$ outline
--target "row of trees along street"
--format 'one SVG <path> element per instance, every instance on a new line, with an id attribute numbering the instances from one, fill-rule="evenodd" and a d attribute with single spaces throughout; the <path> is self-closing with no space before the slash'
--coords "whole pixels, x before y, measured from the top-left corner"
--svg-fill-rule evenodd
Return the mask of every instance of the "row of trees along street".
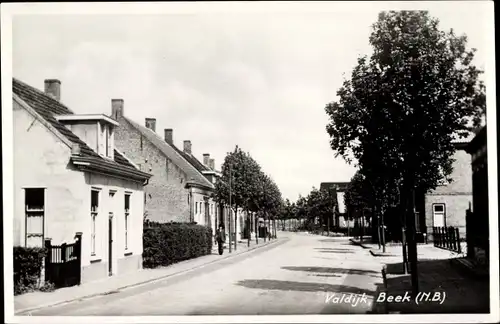
<path id="1" fill-rule="evenodd" d="M 251 240 L 250 229 L 251 223 L 250 214 L 255 212 L 259 218 L 264 218 L 264 225 L 271 221 L 273 232 L 270 237 L 277 237 L 275 224 L 277 215 L 281 209 L 283 204 L 282 196 L 278 187 L 271 177 L 264 173 L 257 161 L 251 157 L 249 153 L 243 151 L 237 145 L 234 151 L 227 154 L 222 165 L 222 179 L 216 183 L 215 194 L 215 199 L 219 203 L 230 207 L 230 212 L 228 225 L 229 237 L 229 251 L 231 252 L 233 241 L 235 250 L 237 246 L 236 232 L 244 230 L 248 246 Z M 238 229 L 237 214 L 238 210 L 243 210 L 247 216 L 245 220 L 245 229 Z M 255 238 L 257 244 L 258 242 L 258 223 L 256 220 L 255 225 Z M 266 234 L 263 239 L 266 240 Z"/>
<path id="2" fill-rule="evenodd" d="M 306 197 L 300 195 L 296 202 L 292 202 L 287 198 L 279 215 L 282 230 L 300 230 L 319 231 L 323 232 L 326 228 L 328 235 L 334 224 L 334 215 L 338 215 L 338 204 L 336 190 L 319 190 L 314 187 Z"/>
<path id="3" fill-rule="evenodd" d="M 329 119 L 326 129 L 331 139 L 330 144 L 336 156 L 340 156 L 358 169 L 346 196 L 347 209 L 354 210 L 366 205 L 373 209 L 374 218 L 383 223 L 391 206 L 399 206 L 399 212 L 392 215 L 401 219 L 403 239 L 404 264 L 410 264 L 413 293 L 418 293 L 417 252 L 414 205 L 415 192 L 427 192 L 435 188 L 443 180 L 450 181 L 454 151 L 453 140 L 466 137 L 485 120 L 485 86 L 479 78 L 482 72 L 472 64 L 475 49 L 467 49 L 467 36 L 457 36 L 452 30 L 446 32 L 439 29 L 439 21 L 424 11 L 381 12 L 373 26 L 369 40 L 373 53 L 358 58 L 356 65 L 337 93 L 337 101 L 327 104 L 325 109 Z M 384 229 L 380 236 L 385 250 Z"/>

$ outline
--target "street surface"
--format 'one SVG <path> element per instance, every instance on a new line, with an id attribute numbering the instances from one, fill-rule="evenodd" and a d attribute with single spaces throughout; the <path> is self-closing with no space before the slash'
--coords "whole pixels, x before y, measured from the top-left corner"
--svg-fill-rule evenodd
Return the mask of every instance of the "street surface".
<path id="1" fill-rule="evenodd" d="M 372 305 L 377 285 L 382 283 L 380 270 L 382 266 L 367 250 L 350 244 L 347 238 L 321 236 L 303 233 L 289 233 L 279 232 L 280 237 L 288 237 L 283 243 L 261 248 L 181 275 L 168 278 L 156 282 L 83 301 L 44 309 L 31 313 L 32 316 L 48 315 L 53 316 L 78 316 L 87 315 L 106 316 L 191 315 L 278 315 L 367 313 L 372 311 Z M 339 302 L 343 295 L 345 302 Z M 364 292 L 367 298 L 361 298 Z"/>

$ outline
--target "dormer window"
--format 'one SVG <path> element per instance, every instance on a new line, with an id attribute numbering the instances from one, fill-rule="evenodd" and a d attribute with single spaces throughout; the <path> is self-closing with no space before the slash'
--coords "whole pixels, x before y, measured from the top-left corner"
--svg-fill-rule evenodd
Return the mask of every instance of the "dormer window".
<path id="1" fill-rule="evenodd" d="M 113 132 L 114 132 L 113 126 L 108 124 L 109 125 L 104 125 L 104 133 L 103 135 L 105 143 L 105 152 L 104 156 L 108 158 L 113 159 L 114 157 L 114 136 Z"/>
<path id="2" fill-rule="evenodd" d="M 77 136 L 99 155 L 105 158 L 114 159 L 114 128 L 119 125 L 116 121 L 104 115 L 78 115 L 73 114 L 69 115 L 62 115 L 56 116 L 57 120 L 67 127 Z"/>
<path id="3" fill-rule="evenodd" d="M 114 142 L 113 129 L 113 125 L 101 122 L 100 121 L 98 126 L 99 130 L 98 147 L 98 154 L 104 157 L 112 159 L 114 158 Z"/>

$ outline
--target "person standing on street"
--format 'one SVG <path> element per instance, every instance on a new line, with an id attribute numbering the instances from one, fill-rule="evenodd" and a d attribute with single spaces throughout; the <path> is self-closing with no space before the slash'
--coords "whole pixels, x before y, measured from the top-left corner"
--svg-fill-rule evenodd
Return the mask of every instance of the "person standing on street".
<path id="1" fill-rule="evenodd" d="M 218 230 L 216 232 L 216 238 L 218 246 L 218 250 L 220 256 L 221 255 L 223 254 L 223 244 L 225 240 L 225 236 L 223 227 L 221 225 Z"/>

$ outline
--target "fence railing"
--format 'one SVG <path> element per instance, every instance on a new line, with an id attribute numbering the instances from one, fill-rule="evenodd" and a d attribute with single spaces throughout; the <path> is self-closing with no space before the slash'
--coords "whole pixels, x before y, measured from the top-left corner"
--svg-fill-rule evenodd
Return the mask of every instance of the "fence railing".
<path id="1" fill-rule="evenodd" d="M 459 232 L 459 228 L 455 227 L 433 227 L 434 246 L 445 249 L 460 253 L 462 253 L 460 236 Z"/>

